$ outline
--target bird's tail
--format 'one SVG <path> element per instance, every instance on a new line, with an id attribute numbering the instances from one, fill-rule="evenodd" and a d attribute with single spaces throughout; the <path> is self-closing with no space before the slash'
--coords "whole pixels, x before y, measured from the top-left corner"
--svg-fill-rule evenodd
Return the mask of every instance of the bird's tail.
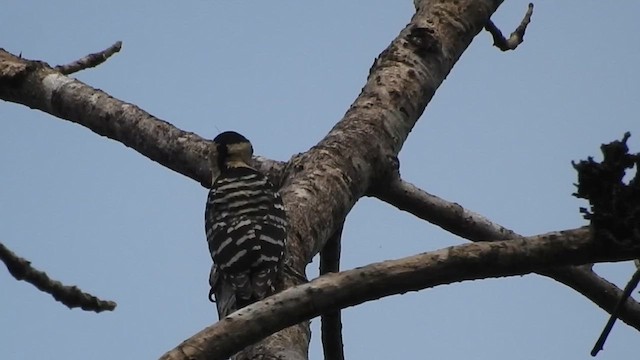
<path id="1" fill-rule="evenodd" d="M 236 300 L 236 308 L 239 309 L 252 303 L 252 295 L 253 295 L 251 279 L 249 271 L 246 272 L 230 274 L 225 275 L 227 279 L 233 288 L 235 294 Z"/>
<path id="2" fill-rule="evenodd" d="M 275 279 L 277 276 L 277 268 L 271 267 L 264 267 L 256 270 L 232 274 L 227 274 L 227 279 L 234 289 L 236 300 L 236 309 L 242 308 L 252 303 L 263 299 L 275 292 Z"/>
<path id="3" fill-rule="evenodd" d="M 272 267 L 265 267 L 253 273 L 251 279 L 251 283 L 254 297 L 256 301 L 263 299 L 268 296 L 275 292 L 274 279 L 276 276 L 276 270 Z"/>

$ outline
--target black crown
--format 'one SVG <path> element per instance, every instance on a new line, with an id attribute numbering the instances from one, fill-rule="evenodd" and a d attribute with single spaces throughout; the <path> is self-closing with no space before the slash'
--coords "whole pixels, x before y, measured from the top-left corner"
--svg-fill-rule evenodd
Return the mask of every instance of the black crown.
<path id="1" fill-rule="evenodd" d="M 250 142 L 244 136 L 236 132 L 232 131 L 227 131 L 222 133 L 221 133 L 214 138 L 214 142 L 220 145 L 228 145 L 241 143 Z"/>

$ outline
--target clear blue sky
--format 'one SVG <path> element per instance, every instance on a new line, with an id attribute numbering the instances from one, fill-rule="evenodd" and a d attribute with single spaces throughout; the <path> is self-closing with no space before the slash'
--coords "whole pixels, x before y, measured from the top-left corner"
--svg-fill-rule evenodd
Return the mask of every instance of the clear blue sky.
<path id="1" fill-rule="evenodd" d="M 193 181 L 168 170 L 116 142 L 98 136 L 84 128 L 16 104 L 0 103 L 0 241 L 57 279 L 118 303 L 116 312 L 97 314 L 68 309 L 24 282 L 17 282 L 0 267 L 0 359 L 153 359 L 217 319 L 214 309 L 207 299 L 210 259 L 204 237 L 203 213 L 206 190 Z M 69 62 L 122 40 L 124 50 L 100 67 L 77 74 L 79 79 L 185 129 L 210 138 L 222 130 L 235 129 L 251 139 L 258 154 L 283 160 L 312 146 L 340 119 L 364 84 L 371 63 L 405 25 L 413 13 L 411 1 L 330 1 L 309 3 L 289 1 L 24 1 L 8 2 L 0 14 L 1 48 L 55 65 Z M 631 148 L 640 152 L 640 83 L 638 42 L 640 2 L 572 2 L 538 1 L 525 43 L 514 52 L 499 53 L 486 32 L 479 35 L 443 84 L 401 152 L 401 168 L 404 178 L 443 198 L 457 202 L 525 235 L 585 225 L 577 209 L 586 203 L 571 197 L 576 176 L 569 162 L 598 154 L 599 145 L 632 131 Z M 389 298 L 344 310 L 345 351 L 348 359 L 434 358 L 453 359 L 586 359 L 608 315 L 575 292 L 551 280 L 534 275 L 516 278 L 467 282 Z M 348 217 L 343 240 L 343 269 L 465 242 L 374 199 L 362 199 Z M 619 322 L 598 359 L 628 359 L 638 355 L 639 333 Z M 493 18 L 506 34 L 515 29 L 526 9 L 525 1 L 507 1 Z M 626 283 L 634 268 L 629 263 L 596 267 L 619 285 Z M 322 359 L 318 320 L 313 320 L 312 359 Z M 315 277 L 317 264 L 310 264 L 308 273 Z"/>

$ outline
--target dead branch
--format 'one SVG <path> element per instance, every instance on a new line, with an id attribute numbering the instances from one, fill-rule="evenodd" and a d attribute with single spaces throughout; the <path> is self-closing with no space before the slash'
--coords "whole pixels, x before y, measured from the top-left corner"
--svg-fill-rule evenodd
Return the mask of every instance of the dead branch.
<path id="1" fill-rule="evenodd" d="M 592 238 L 589 228 L 580 228 L 536 236 L 495 242 L 485 242 L 460 245 L 396 260 L 386 261 L 343 272 L 327 274 L 302 285 L 287 289 L 264 300 L 241 309 L 195 335 L 161 357 L 162 360 L 194 359 L 223 359 L 261 338 L 286 327 L 328 312 L 384 297 L 461 281 L 528 274 L 547 267 L 561 265 L 577 265 L 594 262 L 627 260 L 637 257 L 638 249 L 609 248 L 603 252 L 603 244 Z"/>
<path id="2" fill-rule="evenodd" d="M 377 198 L 399 209 L 442 228 L 447 231 L 472 241 L 501 240 L 521 237 L 513 231 L 495 223 L 483 216 L 467 209 L 456 203 L 445 200 L 429 193 L 402 179 L 396 174 L 386 182 L 378 184 L 371 191 L 369 195 Z"/>
<path id="3" fill-rule="evenodd" d="M 177 172 L 195 180 L 205 187 L 210 187 L 213 171 L 208 160 L 211 150 L 210 141 L 190 132 L 182 130 L 169 123 L 153 116 L 136 106 L 114 98 L 75 79 L 68 77 L 49 67 L 44 63 L 21 58 L 0 49 L 0 98 L 30 107 L 83 126 L 98 134 L 120 142 L 152 160 Z M 274 184 L 280 184 L 283 164 L 260 157 L 254 157 L 254 164 L 258 169 L 268 175 Z"/>
<path id="4" fill-rule="evenodd" d="M 323 347 L 324 359 L 329 360 L 344 360 L 344 349 L 342 331 L 341 310 L 329 312 L 321 315 L 321 334 Z M 341 238 L 344 223 L 342 224 L 332 237 L 328 240 L 320 254 L 320 276 L 339 272 L 340 265 L 341 245 Z"/>
<path id="5" fill-rule="evenodd" d="M 594 357 L 602 350 L 608 336 L 613 327 L 614 324 L 619 315 L 620 311 L 623 307 L 623 303 L 624 305 L 630 297 L 632 292 L 637 286 L 640 281 L 640 269 L 637 269 L 625 287 L 622 295 L 616 305 L 611 315 L 600 336 L 596 342 L 590 354 Z"/>
<path id="6" fill-rule="evenodd" d="M 497 47 L 502 51 L 514 50 L 523 42 L 526 29 L 530 22 L 534 6 L 532 3 L 529 3 L 527 12 L 519 25 L 514 32 L 511 33 L 509 39 L 506 39 L 499 28 L 490 19 L 485 26 L 486 30 L 491 33 L 494 43 L 493 45 Z"/>
<path id="7" fill-rule="evenodd" d="M 99 52 L 90 54 L 69 64 L 61 65 L 56 66 L 54 69 L 65 75 L 71 74 L 85 69 L 95 67 L 103 63 L 110 57 L 121 50 L 122 45 L 122 41 L 118 41 L 106 49 Z"/>
<path id="8" fill-rule="evenodd" d="M 485 217 L 466 209 L 459 204 L 446 201 L 419 188 L 395 176 L 389 183 L 376 185 L 371 191 L 371 195 L 417 217 L 432 223 L 450 232 L 472 241 L 489 241 L 524 238 L 518 234 L 513 231 L 491 221 Z M 599 276 L 589 268 L 582 267 L 578 268 L 565 267 L 556 269 L 547 269 L 538 273 L 549 277 L 577 291 L 592 301 L 608 313 L 612 313 L 622 292 L 618 287 Z M 629 325 L 640 330 L 640 303 L 630 299 L 625 304 L 620 313 L 620 319 Z"/>
<path id="9" fill-rule="evenodd" d="M 70 308 L 80 308 L 84 310 L 98 312 L 114 310 L 117 304 L 115 302 L 102 300 L 90 294 L 84 292 L 76 286 L 67 286 L 58 281 L 51 279 L 47 274 L 32 267 L 29 261 L 18 256 L 0 242 L 0 258 L 5 264 L 8 270 L 15 279 L 25 281 L 33 285 L 40 290 L 53 296 L 56 301 L 60 302 Z"/>

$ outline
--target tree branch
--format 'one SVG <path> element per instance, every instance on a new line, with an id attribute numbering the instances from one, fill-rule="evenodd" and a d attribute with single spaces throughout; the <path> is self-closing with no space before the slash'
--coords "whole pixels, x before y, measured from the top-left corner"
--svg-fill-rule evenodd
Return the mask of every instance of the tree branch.
<path id="1" fill-rule="evenodd" d="M 305 284 L 288 289 L 242 309 L 198 333 L 160 358 L 164 360 L 191 359 L 224 359 L 240 349 L 275 331 L 322 314 L 383 297 L 461 281 L 519 275 L 558 265 L 577 265 L 594 262 L 626 260 L 638 257 L 639 248 L 608 247 L 593 239 L 588 227 L 559 232 L 555 232 L 523 239 L 519 238 L 504 241 L 464 244 L 396 260 L 382 262 L 347 271 L 325 275 Z"/>
<path id="2" fill-rule="evenodd" d="M 47 274 L 32 267 L 29 261 L 18 256 L 0 242 L 0 258 L 5 264 L 8 270 L 15 279 L 25 281 L 33 285 L 40 290 L 53 296 L 56 301 L 60 302 L 70 308 L 74 308 L 79 307 L 84 310 L 98 312 L 115 310 L 116 302 L 102 300 L 90 294 L 84 292 L 76 286 L 65 286 L 61 282 L 51 279 Z"/>
<path id="3" fill-rule="evenodd" d="M 640 269 L 637 269 L 628 283 L 625 287 L 622 295 L 616 305 L 606 325 L 596 343 L 591 351 L 591 356 L 596 356 L 599 351 L 603 350 L 603 347 L 609 334 L 612 329 L 615 322 L 619 315 L 624 303 L 630 299 L 630 295 L 637 286 L 640 281 Z"/>
<path id="4" fill-rule="evenodd" d="M 210 187 L 213 172 L 218 170 L 211 168 L 209 160 L 211 149 L 210 141 L 190 132 L 179 129 L 167 122 L 152 116 L 136 106 L 114 98 L 79 81 L 61 74 L 44 63 L 21 58 L 0 49 L 0 99 L 22 104 L 83 126 L 98 134 L 120 142 L 156 162 L 197 181 L 204 187 Z M 255 156 L 254 163 L 258 169 L 270 176 L 275 184 L 279 184 L 281 180 L 280 174 L 283 164 Z"/>
<path id="5" fill-rule="evenodd" d="M 372 188 L 370 195 L 438 226 L 445 230 L 472 241 L 489 241 L 524 238 L 518 234 L 513 231 L 491 221 L 483 216 L 468 210 L 456 203 L 452 203 L 428 193 L 401 179 L 397 175 L 386 183 L 378 184 Z M 583 267 L 579 268 L 564 267 L 555 269 L 547 269 L 537 273 L 551 278 L 574 289 L 592 301 L 608 313 L 612 313 L 618 300 L 622 295 L 622 291 L 618 287 L 599 276 L 591 270 Z M 619 315 L 620 319 L 629 325 L 640 330 L 640 303 L 630 298 L 625 304 Z"/>
<path id="6" fill-rule="evenodd" d="M 494 222 L 479 214 L 464 208 L 460 204 L 447 201 L 435 195 L 429 193 L 402 179 L 397 174 L 391 178 L 381 182 L 371 189 L 369 195 L 387 203 L 399 209 L 440 227 L 445 230 L 461 237 L 472 241 L 503 240 L 521 237 L 517 233 Z"/>
<path id="7" fill-rule="evenodd" d="M 523 42 L 526 29 L 530 22 L 534 6 L 532 3 L 529 3 L 527 12 L 520 24 L 515 31 L 511 33 L 509 39 L 505 38 L 499 28 L 490 19 L 485 26 L 486 30 L 491 33 L 494 41 L 494 46 L 498 47 L 502 51 L 514 50 Z"/>
<path id="8" fill-rule="evenodd" d="M 56 66 L 54 69 L 65 75 L 71 74 L 85 69 L 95 67 L 103 63 L 110 57 L 121 50 L 122 45 L 122 41 L 118 41 L 112 45 L 108 48 L 99 52 L 90 54 L 69 64 Z"/>
<path id="9" fill-rule="evenodd" d="M 362 91 L 344 116 L 321 142 L 307 152 L 292 158 L 286 170 L 286 179 L 282 192 L 293 227 L 297 230 L 289 244 L 296 269 L 301 270 L 317 254 L 360 197 L 364 195 L 374 179 L 384 173 L 389 159 L 397 156 L 411 130 L 440 85 L 474 37 L 484 26 L 501 1 L 467 0 L 454 2 L 446 0 L 428 2 L 428 6 L 421 6 L 409 23 L 375 61 Z"/>
<path id="10" fill-rule="evenodd" d="M 321 333 L 324 357 L 325 360 L 344 360 L 344 350 L 342 333 L 341 310 L 336 311 L 329 312 L 321 315 Z M 338 229 L 327 242 L 320 254 L 320 276 L 339 272 L 340 265 L 341 245 L 341 237 L 344 224 L 341 224 Z"/>

